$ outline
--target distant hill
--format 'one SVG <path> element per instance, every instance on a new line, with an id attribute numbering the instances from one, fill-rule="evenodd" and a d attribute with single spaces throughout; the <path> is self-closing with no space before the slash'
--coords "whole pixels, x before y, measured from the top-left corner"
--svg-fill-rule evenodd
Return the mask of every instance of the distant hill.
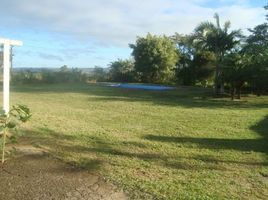
<path id="1" fill-rule="evenodd" d="M 56 72 L 60 71 L 60 68 L 13 68 L 12 71 L 15 72 L 19 72 L 28 71 L 36 73 L 44 71 Z M 68 68 L 68 70 L 77 69 L 81 71 L 83 73 L 88 74 L 92 74 L 94 70 L 94 68 Z M 107 68 L 103 68 L 104 70 L 108 72 L 109 69 Z"/>

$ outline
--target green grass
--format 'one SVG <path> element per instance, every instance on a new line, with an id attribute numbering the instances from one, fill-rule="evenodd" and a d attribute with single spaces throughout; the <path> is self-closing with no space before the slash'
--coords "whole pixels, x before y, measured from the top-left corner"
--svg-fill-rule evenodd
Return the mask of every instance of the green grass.
<path id="1" fill-rule="evenodd" d="M 12 88 L 12 102 L 27 104 L 32 110 L 33 116 L 31 122 L 27 124 L 26 137 L 31 143 L 47 149 L 55 156 L 80 168 L 100 173 L 110 181 L 127 191 L 132 199 L 268 199 L 268 96 L 259 97 L 251 96 L 243 97 L 242 101 L 231 101 L 227 98 L 217 99 L 210 97 L 211 91 L 198 88 L 180 88 L 174 91 L 157 92 L 104 87 L 93 85 L 37 85 L 35 86 L 17 86 Z"/>

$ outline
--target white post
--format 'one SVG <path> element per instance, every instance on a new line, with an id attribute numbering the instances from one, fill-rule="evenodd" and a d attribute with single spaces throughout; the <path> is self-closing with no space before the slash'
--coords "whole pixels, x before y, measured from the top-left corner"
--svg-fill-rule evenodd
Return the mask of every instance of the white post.
<path id="1" fill-rule="evenodd" d="M 10 80 L 10 49 L 11 47 L 9 43 L 4 43 L 3 54 L 3 109 L 6 114 L 9 112 L 9 102 Z"/>
<path id="2" fill-rule="evenodd" d="M 10 86 L 10 76 L 11 58 L 10 60 L 11 52 L 11 47 L 14 46 L 21 46 L 22 44 L 22 42 L 20 41 L 12 40 L 1 38 L 0 39 L 0 44 L 3 44 L 3 109 L 6 114 L 8 114 L 9 110 Z"/>

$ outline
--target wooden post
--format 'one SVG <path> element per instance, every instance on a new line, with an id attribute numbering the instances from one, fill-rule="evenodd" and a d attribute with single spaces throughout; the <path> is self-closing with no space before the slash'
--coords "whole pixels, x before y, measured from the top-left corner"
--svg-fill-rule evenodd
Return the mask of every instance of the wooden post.
<path id="1" fill-rule="evenodd" d="M 12 46 L 21 46 L 23 42 L 19 41 L 6 39 L 0 38 L 0 44 L 4 45 L 3 46 L 3 109 L 6 114 L 8 114 L 9 110 L 10 94 L 10 72 L 11 62 L 10 58 L 11 54 L 10 55 L 11 51 L 10 51 Z"/>

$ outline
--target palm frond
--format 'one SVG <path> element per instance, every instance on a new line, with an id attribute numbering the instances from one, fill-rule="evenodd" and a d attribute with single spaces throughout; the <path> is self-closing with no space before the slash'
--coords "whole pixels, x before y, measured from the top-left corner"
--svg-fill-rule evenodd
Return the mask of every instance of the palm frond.
<path id="1" fill-rule="evenodd" d="M 226 21 L 224 24 L 224 31 L 227 32 L 228 32 L 228 30 L 231 26 L 231 22 L 230 21 Z"/>
<path id="2" fill-rule="evenodd" d="M 220 29 L 220 21 L 218 13 L 216 13 L 215 12 L 214 17 L 216 20 L 216 24 L 218 29 Z"/>
<path id="3" fill-rule="evenodd" d="M 217 30 L 217 27 L 212 23 L 208 21 L 204 22 L 203 22 L 198 25 L 195 29 L 195 32 L 197 32 L 201 33 L 205 31 L 209 31 L 207 30 L 213 31 Z"/>

